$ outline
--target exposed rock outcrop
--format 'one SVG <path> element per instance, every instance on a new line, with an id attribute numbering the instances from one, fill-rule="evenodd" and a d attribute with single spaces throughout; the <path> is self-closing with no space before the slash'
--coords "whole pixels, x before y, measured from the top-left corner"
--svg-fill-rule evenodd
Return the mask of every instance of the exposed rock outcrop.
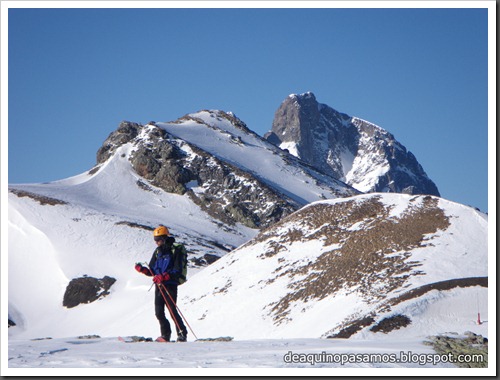
<path id="1" fill-rule="evenodd" d="M 71 280 L 66 289 L 63 300 L 63 307 L 72 308 L 82 304 L 88 304 L 108 295 L 109 294 L 109 290 L 116 280 L 112 277 L 106 276 L 100 279 L 85 276 L 85 277 L 76 278 Z"/>

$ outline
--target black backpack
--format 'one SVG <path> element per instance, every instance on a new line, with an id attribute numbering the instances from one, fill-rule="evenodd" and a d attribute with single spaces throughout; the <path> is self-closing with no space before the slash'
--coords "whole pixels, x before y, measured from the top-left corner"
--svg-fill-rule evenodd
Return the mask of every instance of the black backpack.
<path id="1" fill-rule="evenodd" d="M 172 246 L 172 250 L 174 262 L 179 269 L 180 269 L 179 284 L 180 285 L 187 281 L 187 266 L 188 268 L 187 261 L 188 263 L 187 256 L 187 251 L 184 245 L 180 243 L 174 243 Z"/>

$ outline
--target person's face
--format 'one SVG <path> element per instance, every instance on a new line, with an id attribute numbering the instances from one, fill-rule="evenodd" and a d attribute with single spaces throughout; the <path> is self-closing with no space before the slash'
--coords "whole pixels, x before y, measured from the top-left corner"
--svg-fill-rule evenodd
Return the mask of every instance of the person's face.
<path id="1" fill-rule="evenodd" d="M 164 243 L 164 239 L 161 237 L 155 237 L 154 240 L 156 242 L 157 246 L 162 246 Z"/>

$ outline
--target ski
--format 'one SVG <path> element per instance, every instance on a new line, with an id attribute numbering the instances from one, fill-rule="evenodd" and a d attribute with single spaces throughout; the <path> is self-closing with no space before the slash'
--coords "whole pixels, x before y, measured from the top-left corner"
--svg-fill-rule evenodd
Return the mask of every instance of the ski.
<path id="1" fill-rule="evenodd" d="M 149 342 L 168 343 L 174 343 L 177 341 L 169 341 L 162 337 L 161 336 L 153 340 L 153 339 L 149 337 L 137 336 L 118 336 L 118 340 L 125 343 Z M 222 337 L 206 338 L 200 338 L 195 340 L 195 342 L 231 342 L 234 338 L 230 336 L 220 336 Z"/>
<path id="2" fill-rule="evenodd" d="M 119 341 L 127 343 L 146 342 L 153 342 L 153 340 L 152 338 L 148 338 L 141 336 L 129 336 L 123 337 L 119 336 L 118 339 Z"/>
<path id="3" fill-rule="evenodd" d="M 200 338 L 195 340 L 197 343 L 197 341 L 204 342 L 228 342 L 233 340 L 235 338 L 228 336 L 223 337 L 211 338 Z"/>

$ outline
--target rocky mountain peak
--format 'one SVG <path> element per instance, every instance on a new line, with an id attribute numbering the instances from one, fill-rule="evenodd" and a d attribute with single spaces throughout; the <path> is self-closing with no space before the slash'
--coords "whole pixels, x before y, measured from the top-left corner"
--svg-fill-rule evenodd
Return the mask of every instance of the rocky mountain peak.
<path id="1" fill-rule="evenodd" d="M 155 187 L 170 193 L 185 195 L 211 216 L 228 225 L 239 223 L 251 228 L 267 227 L 311 201 L 337 196 L 346 196 L 356 194 L 356 190 L 334 179 L 325 176 L 277 148 L 253 132 L 234 113 L 217 110 L 203 110 L 167 123 L 150 122 L 146 125 L 125 121 L 121 122 L 117 129 L 109 135 L 97 153 L 97 167 L 94 172 L 116 153 L 118 148 L 126 144 L 131 144 L 128 160 L 139 177 L 138 184 L 142 189 L 153 191 Z M 281 172 L 280 181 L 276 181 L 276 172 Z M 265 165 L 267 172 L 259 172 Z M 259 163 L 260 158 L 265 164 Z"/>
<path id="2" fill-rule="evenodd" d="M 289 95 L 282 103 L 276 112 L 272 126 L 272 131 L 265 135 L 269 141 L 277 145 L 284 142 L 302 142 L 303 146 L 306 141 L 310 141 L 310 134 L 311 128 L 319 123 L 320 116 L 319 105 L 314 94 L 311 91 L 300 95 L 294 94 Z M 291 153 L 300 158 L 302 158 L 299 152 L 294 149 L 290 150 L 291 146 L 285 146 Z"/>
<path id="3" fill-rule="evenodd" d="M 305 110 L 314 111 L 315 108 L 318 108 L 319 104 L 316 99 L 315 95 L 311 92 L 307 92 L 300 94 L 290 94 L 284 102 L 288 100 L 299 110 Z"/>
<path id="4" fill-rule="evenodd" d="M 318 103 L 314 94 L 309 92 L 299 95 L 293 94 L 288 96 L 276 111 L 271 130 L 264 136 L 268 141 L 284 149 L 325 173 L 345 182 L 362 192 L 398 192 L 402 193 L 440 195 L 437 187 L 429 178 L 413 154 L 397 141 L 392 134 L 372 123 L 337 111 L 327 105 Z"/>

